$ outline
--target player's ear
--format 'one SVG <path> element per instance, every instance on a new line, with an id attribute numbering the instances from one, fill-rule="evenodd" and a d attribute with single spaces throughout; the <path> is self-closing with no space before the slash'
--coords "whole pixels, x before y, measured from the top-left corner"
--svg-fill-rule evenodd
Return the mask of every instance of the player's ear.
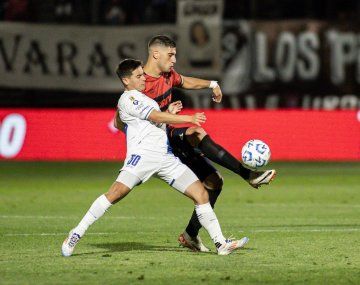
<path id="1" fill-rule="evenodd" d="M 152 54 L 154 59 L 158 59 L 160 56 L 160 52 L 157 50 L 153 50 Z"/>
<path id="2" fill-rule="evenodd" d="M 122 80 L 123 83 L 126 87 L 128 85 L 130 80 L 129 79 L 128 77 L 123 77 Z"/>

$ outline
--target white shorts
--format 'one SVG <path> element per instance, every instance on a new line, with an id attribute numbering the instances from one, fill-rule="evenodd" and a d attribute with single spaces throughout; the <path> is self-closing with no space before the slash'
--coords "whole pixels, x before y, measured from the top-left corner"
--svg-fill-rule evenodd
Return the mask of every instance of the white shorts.
<path id="1" fill-rule="evenodd" d="M 160 178 L 179 191 L 183 193 L 193 183 L 198 180 L 199 180 L 192 170 L 182 163 L 179 158 L 170 153 L 163 154 L 143 150 L 136 153 L 128 154 L 118 177 L 116 181 L 123 183 L 131 189 L 135 186 L 146 181 L 155 174 Z"/>

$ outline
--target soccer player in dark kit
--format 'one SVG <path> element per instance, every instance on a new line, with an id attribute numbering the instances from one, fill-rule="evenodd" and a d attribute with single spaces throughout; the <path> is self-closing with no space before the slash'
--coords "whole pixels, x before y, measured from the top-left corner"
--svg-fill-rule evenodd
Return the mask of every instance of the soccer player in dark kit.
<path id="1" fill-rule="evenodd" d="M 211 139 L 211 138 L 202 127 L 175 128 L 168 126 L 168 138 L 174 154 L 196 174 L 208 192 L 211 206 L 214 207 L 223 185 L 223 179 L 219 172 L 215 169 L 210 160 L 232 171 L 240 176 L 253 187 L 257 188 L 263 185 L 269 184 L 274 178 L 276 174 L 276 170 L 257 171 L 247 169 L 234 157 L 225 149 Z M 213 102 L 220 103 L 222 99 L 222 93 L 217 81 L 210 81 L 192 77 L 181 75 L 174 70 L 174 66 L 176 62 L 176 43 L 168 37 L 163 35 L 159 35 L 152 38 L 148 44 L 148 58 L 144 68 L 146 83 L 143 93 L 156 101 L 159 105 L 162 111 L 166 110 L 172 113 L 177 113 L 182 109 L 182 105 L 180 101 L 172 103 L 172 87 L 188 89 L 201 89 L 208 88 L 212 89 Z M 202 243 L 201 239 L 198 235 L 201 226 L 194 210 L 188 225 L 184 232 L 179 236 L 178 240 L 181 245 L 195 251 L 201 251 L 206 252 L 210 250 Z M 118 129 L 122 129 L 121 122 L 114 122 Z"/>

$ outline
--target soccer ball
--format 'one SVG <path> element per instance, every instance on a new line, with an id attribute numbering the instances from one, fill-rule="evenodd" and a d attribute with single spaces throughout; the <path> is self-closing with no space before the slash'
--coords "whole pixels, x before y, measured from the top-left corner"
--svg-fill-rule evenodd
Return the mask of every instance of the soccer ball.
<path id="1" fill-rule="evenodd" d="M 241 154 L 242 154 L 242 160 L 244 164 L 250 168 L 254 169 L 259 168 L 266 165 L 269 162 L 271 154 L 270 149 L 268 145 L 262 141 L 257 139 L 253 139 L 249 141 L 243 146 Z"/>

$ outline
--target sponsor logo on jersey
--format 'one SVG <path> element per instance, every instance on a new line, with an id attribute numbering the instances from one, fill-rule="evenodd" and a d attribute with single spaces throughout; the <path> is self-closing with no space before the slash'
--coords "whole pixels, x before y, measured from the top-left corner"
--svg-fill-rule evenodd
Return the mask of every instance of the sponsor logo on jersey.
<path id="1" fill-rule="evenodd" d="M 130 95 L 129 100 L 133 102 L 134 105 L 138 105 L 139 103 L 138 99 L 137 101 L 132 95 L 131 97 Z"/>

